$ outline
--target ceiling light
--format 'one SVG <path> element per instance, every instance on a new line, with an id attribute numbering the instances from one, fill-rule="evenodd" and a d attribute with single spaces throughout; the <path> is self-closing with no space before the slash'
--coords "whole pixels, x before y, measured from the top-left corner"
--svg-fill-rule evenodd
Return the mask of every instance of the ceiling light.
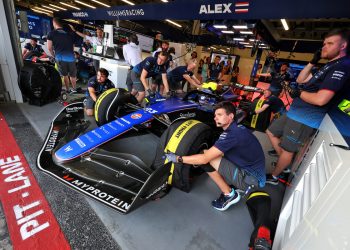
<path id="1" fill-rule="evenodd" d="M 225 52 L 227 51 L 223 49 L 219 49 L 221 50 L 220 51 Z"/>
<path id="2" fill-rule="evenodd" d="M 86 6 L 90 8 L 96 9 L 97 8 L 93 6 L 85 3 L 78 0 L 76 0 L 74 1 L 82 5 Z"/>
<path id="3" fill-rule="evenodd" d="M 120 0 L 130 5 L 135 5 L 135 4 L 127 0 Z"/>
<path id="4" fill-rule="evenodd" d="M 73 22 L 79 24 L 80 24 L 80 22 L 76 20 L 72 19 L 65 19 L 66 21 Z"/>
<path id="5" fill-rule="evenodd" d="M 168 0 L 161 0 L 162 2 L 167 3 L 168 3 Z"/>
<path id="6" fill-rule="evenodd" d="M 252 48 L 254 46 L 250 45 L 245 45 L 246 48 Z"/>
<path id="7" fill-rule="evenodd" d="M 59 9 L 62 10 L 66 11 L 68 9 L 63 8 L 53 4 L 48 4 L 51 6 Z"/>
<path id="8" fill-rule="evenodd" d="M 233 38 L 234 41 L 244 41 L 246 39 L 242 38 Z"/>
<path id="9" fill-rule="evenodd" d="M 35 7 L 32 9 L 37 9 L 41 11 L 47 12 L 52 14 L 53 12 L 54 11 L 50 11 L 39 7 Z"/>
<path id="10" fill-rule="evenodd" d="M 235 29 L 248 29 L 248 26 L 246 25 L 233 25 L 232 27 Z"/>
<path id="11" fill-rule="evenodd" d="M 221 29 L 227 29 L 227 26 L 225 25 L 213 25 L 214 28 Z"/>
<path id="12" fill-rule="evenodd" d="M 250 45 L 250 43 L 248 42 L 238 42 L 241 44 L 246 45 Z"/>
<path id="13" fill-rule="evenodd" d="M 221 33 L 230 34 L 234 34 L 234 31 L 228 30 L 224 30 L 220 32 L 223 32 Z"/>
<path id="14" fill-rule="evenodd" d="M 213 49 L 217 49 L 215 47 L 212 46 L 209 48 Z"/>
<path id="15" fill-rule="evenodd" d="M 32 9 L 33 11 L 41 14 L 49 15 L 51 14 L 43 11 L 42 11 L 34 9 Z"/>
<path id="16" fill-rule="evenodd" d="M 253 32 L 251 31 L 240 31 L 240 34 L 253 34 Z"/>
<path id="17" fill-rule="evenodd" d="M 59 3 L 68 7 L 74 8 L 75 9 L 79 10 L 81 9 L 77 7 L 66 3 L 61 2 Z"/>
<path id="18" fill-rule="evenodd" d="M 106 7 L 109 7 L 110 9 L 111 6 L 96 0 L 90 0 L 98 4 L 102 5 Z"/>
<path id="19" fill-rule="evenodd" d="M 283 26 L 286 31 L 289 30 L 289 27 L 286 21 L 286 19 L 281 19 L 282 24 Z"/>
<path id="20" fill-rule="evenodd" d="M 166 19 L 164 20 L 178 27 L 182 27 L 183 26 L 175 22 L 168 19 Z"/>
<path id="21" fill-rule="evenodd" d="M 55 11 L 59 11 L 59 10 L 49 6 L 43 5 L 42 6 L 42 7 L 47 9 Z"/>
<path id="22" fill-rule="evenodd" d="M 249 41 L 253 42 L 257 41 L 254 39 L 249 39 Z"/>

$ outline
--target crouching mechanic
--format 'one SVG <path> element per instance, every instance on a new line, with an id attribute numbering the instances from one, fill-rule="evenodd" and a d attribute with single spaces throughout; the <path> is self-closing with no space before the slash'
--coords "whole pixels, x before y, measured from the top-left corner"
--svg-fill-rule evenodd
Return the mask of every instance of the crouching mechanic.
<path id="1" fill-rule="evenodd" d="M 161 74 L 165 93 L 169 92 L 169 87 L 166 74 L 166 64 L 168 56 L 167 52 L 162 51 L 158 54 L 157 58 L 153 57 L 148 57 L 134 67 L 130 73 L 131 82 L 127 83 L 128 90 L 136 97 L 139 103 L 141 103 L 145 96 L 145 90 L 150 96 L 154 96 L 155 94 L 150 88 L 146 79 Z"/>
<path id="2" fill-rule="evenodd" d="M 165 154 L 169 161 L 183 163 L 193 165 L 201 165 L 209 163 L 212 166 L 203 166 L 203 168 L 220 189 L 222 193 L 218 199 L 212 201 L 212 206 L 216 209 L 222 211 L 226 210 L 232 205 L 236 203 L 241 199 L 240 194 L 233 188 L 229 186 L 232 185 L 241 190 L 249 190 L 254 184 L 254 187 L 263 187 L 265 184 L 265 157 L 261 146 L 258 140 L 248 129 L 243 126 L 239 125 L 235 122 L 235 114 L 236 110 L 233 104 L 229 102 L 221 102 L 215 108 L 215 115 L 214 119 L 217 127 L 221 127 L 224 131 L 220 136 L 213 146 L 202 154 L 198 154 L 189 156 L 179 156 L 172 153 Z"/>
<path id="3" fill-rule="evenodd" d="M 201 83 L 194 75 L 193 71 L 196 67 L 196 63 L 190 60 L 187 66 L 181 66 L 177 67 L 171 71 L 167 74 L 167 77 L 169 81 L 170 89 L 179 92 L 183 92 L 182 87 L 182 81 L 186 80 L 187 81 L 193 86 L 197 88 L 201 88 Z"/>
<path id="4" fill-rule="evenodd" d="M 89 117 L 94 115 L 94 106 L 98 96 L 108 89 L 115 88 L 114 84 L 107 78 L 109 74 L 107 70 L 103 68 L 99 68 L 97 72 L 97 75 L 90 78 L 88 82 L 88 89 L 86 93 L 86 98 L 84 102 L 85 106 L 86 113 Z"/>

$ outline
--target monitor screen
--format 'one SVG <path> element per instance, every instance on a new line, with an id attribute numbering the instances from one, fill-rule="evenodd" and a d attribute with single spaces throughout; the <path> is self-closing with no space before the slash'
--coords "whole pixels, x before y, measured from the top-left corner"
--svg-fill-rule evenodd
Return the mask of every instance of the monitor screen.
<path id="1" fill-rule="evenodd" d="M 26 11 L 27 15 L 29 32 L 27 33 L 24 32 L 20 30 L 19 33 L 21 38 L 32 38 L 30 37 L 42 38 L 42 36 L 46 36 L 51 30 L 51 18 L 47 17 L 47 18 L 30 11 Z M 16 15 L 18 26 L 20 26 L 21 20 L 20 22 L 19 11 L 16 11 Z"/>

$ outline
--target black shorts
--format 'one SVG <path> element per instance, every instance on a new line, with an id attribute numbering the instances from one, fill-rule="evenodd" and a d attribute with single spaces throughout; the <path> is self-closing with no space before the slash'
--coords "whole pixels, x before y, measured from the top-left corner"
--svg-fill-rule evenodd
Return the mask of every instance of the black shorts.
<path id="1" fill-rule="evenodd" d="M 65 76 L 76 77 L 77 73 L 76 63 L 74 62 L 69 62 L 57 61 L 58 71 L 60 75 L 61 76 Z"/>
<path id="2" fill-rule="evenodd" d="M 243 170 L 227 159 L 223 157 L 221 160 L 218 171 L 220 174 L 225 180 L 227 184 L 231 184 L 235 186 L 235 187 L 245 191 L 251 185 L 255 185 L 253 186 L 258 187 L 258 180 L 253 176 L 249 174 L 245 171 Z"/>
<path id="3" fill-rule="evenodd" d="M 128 86 L 128 90 L 130 87 L 130 89 L 134 89 L 140 92 L 144 92 L 145 90 L 145 89 L 140 79 L 140 77 L 141 75 L 133 71 L 130 72 L 130 76 L 131 82 L 129 84 L 132 82 L 132 87 Z"/>
<path id="4" fill-rule="evenodd" d="M 93 100 L 89 95 L 84 101 L 84 105 L 86 109 L 94 109 L 95 101 L 93 101 Z"/>
<path id="5" fill-rule="evenodd" d="M 268 129 L 275 137 L 281 138 L 280 147 L 289 152 L 298 152 L 301 146 L 303 146 L 307 140 L 307 139 L 311 137 L 315 131 L 315 129 L 291 119 L 289 119 L 285 113 L 279 119 L 274 120 Z"/>
<path id="6" fill-rule="evenodd" d="M 169 78 L 169 86 L 170 90 L 182 90 L 182 81 L 180 81 L 178 82 L 171 78 Z"/>

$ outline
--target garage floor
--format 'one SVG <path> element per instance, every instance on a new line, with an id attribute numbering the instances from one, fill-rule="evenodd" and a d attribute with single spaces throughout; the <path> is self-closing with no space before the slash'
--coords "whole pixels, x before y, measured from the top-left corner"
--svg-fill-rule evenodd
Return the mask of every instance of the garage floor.
<path id="1" fill-rule="evenodd" d="M 215 211 L 210 205 L 212 200 L 218 197 L 219 191 L 213 182 L 205 175 L 200 176 L 196 181 L 191 192 L 187 193 L 174 189 L 165 197 L 157 201 L 149 202 L 127 215 L 123 215 L 112 209 L 107 207 L 68 188 L 54 179 L 39 171 L 36 167 L 36 158 L 48 131 L 51 120 L 63 107 L 57 103 L 51 103 L 41 107 L 25 104 L 0 104 L 0 111 L 4 115 L 31 167 L 62 229 L 73 249 L 89 248 L 94 249 L 166 249 L 173 250 L 184 249 L 188 250 L 203 249 L 247 249 L 248 242 L 253 228 L 245 203 L 241 202 L 224 212 Z M 284 186 L 268 187 L 273 196 L 273 213 L 278 213 Z M 265 133 L 255 132 L 266 153 L 271 147 Z M 270 165 L 272 159 L 266 154 L 266 165 Z M 0 211 L 0 236 L 1 234 L 1 220 L 2 216 Z"/>

